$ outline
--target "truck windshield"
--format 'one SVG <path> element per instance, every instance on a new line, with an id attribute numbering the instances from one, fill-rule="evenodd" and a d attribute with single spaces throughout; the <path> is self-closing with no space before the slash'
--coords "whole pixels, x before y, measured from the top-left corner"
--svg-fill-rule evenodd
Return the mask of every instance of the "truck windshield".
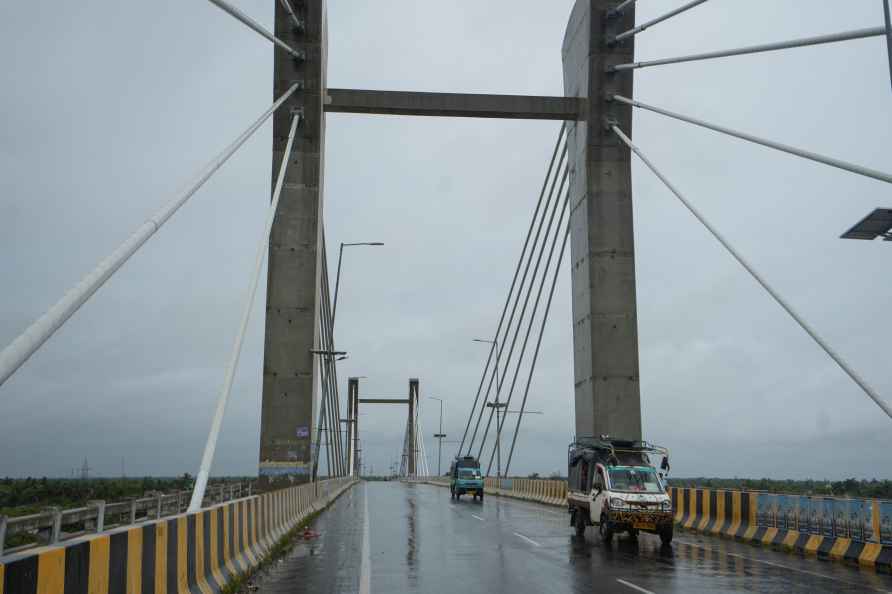
<path id="1" fill-rule="evenodd" d="M 642 467 L 613 467 L 608 470 L 610 478 L 612 490 L 621 492 L 664 493 L 662 486 L 656 473 L 653 469 Z"/>
<path id="2" fill-rule="evenodd" d="M 463 468 L 459 470 L 459 478 L 466 479 L 479 479 L 481 476 L 479 469 L 469 468 Z"/>

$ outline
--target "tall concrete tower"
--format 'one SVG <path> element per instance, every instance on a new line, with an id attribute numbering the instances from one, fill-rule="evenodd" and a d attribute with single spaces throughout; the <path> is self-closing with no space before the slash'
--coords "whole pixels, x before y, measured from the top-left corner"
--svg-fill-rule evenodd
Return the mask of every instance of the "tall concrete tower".
<path id="1" fill-rule="evenodd" d="M 319 288 L 321 269 L 322 180 L 325 126 L 323 108 L 327 44 L 325 0 L 306 0 L 290 3 L 303 23 L 302 29 L 297 28 L 280 1 L 270 0 L 275 6 L 275 34 L 290 46 L 306 53 L 306 61 L 299 61 L 281 50 L 275 50 L 273 94 L 276 98 L 297 81 L 302 81 L 303 89 L 275 114 L 273 126 L 273 177 L 277 174 L 283 155 L 294 110 L 302 110 L 303 120 L 297 134 L 271 235 L 269 253 L 259 466 L 261 483 L 304 481 L 310 478 L 317 403 L 317 364 L 309 349 L 319 345 Z"/>
<path id="2" fill-rule="evenodd" d="M 565 95 L 586 98 L 584 109 L 579 121 L 568 123 L 570 177 L 572 306 L 573 319 L 576 432 L 578 437 L 608 434 L 617 437 L 639 439 L 641 434 L 639 371 L 630 152 L 605 126 L 607 119 L 613 119 L 631 136 L 631 113 L 629 108 L 606 103 L 605 96 L 613 93 L 632 97 L 633 83 L 631 73 L 605 74 L 605 66 L 634 60 L 634 37 L 612 46 L 608 41 L 618 33 L 634 27 L 634 3 L 619 16 L 608 18 L 608 11 L 617 4 L 617 0 L 576 0 L 562 45 Z"/>

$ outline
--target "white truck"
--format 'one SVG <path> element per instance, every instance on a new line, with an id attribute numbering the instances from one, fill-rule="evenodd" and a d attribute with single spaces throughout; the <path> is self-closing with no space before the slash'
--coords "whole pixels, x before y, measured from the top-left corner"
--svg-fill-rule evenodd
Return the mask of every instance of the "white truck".
<path id="1" fill-rule="evenodd" d="M 663 478 L 669 472 L 668 449 L 641 441 L 623 440 L 602 436 L 598 438 L 583 438 L 571 443 L 568 448 L 568 490 L 567 497 L 570 522 L 578 536 L 583 536 L 587 526 L 596 526 L 603 541 L 609 544 L 616 532 L 627 532 L 635 539 L 640 531 L 659 535 L 663 544 L 668 546 L 673 536 L 673 509 Z M 652 457 L 662 457 L 659 471 L 652 461 Z"/>

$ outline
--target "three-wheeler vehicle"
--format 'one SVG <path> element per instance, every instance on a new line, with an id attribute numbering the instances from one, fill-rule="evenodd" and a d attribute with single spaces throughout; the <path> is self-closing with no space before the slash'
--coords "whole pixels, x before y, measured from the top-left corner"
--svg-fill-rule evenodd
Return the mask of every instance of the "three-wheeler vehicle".
<path id="1" fill-rule="evenodd" d="M 606 435 L 599 438 L 581 438 L 568 446 L 568 491 L 567 498 L 570 521 L 578 536 L 583 536 L 588 526 L 596 526 L 603 542 L 610 543 L 615 533 L 626 532 L 633 538 L 637 538 L 639 531 L 658 535 L 664 545 L 669 545 L 673 536 L 673 506 L 663 478 L 669 470 L 668 449 L 642 441 L 611 439 Z M 651 457 L 662 458 L 659 471 L 652 461 Z"/>

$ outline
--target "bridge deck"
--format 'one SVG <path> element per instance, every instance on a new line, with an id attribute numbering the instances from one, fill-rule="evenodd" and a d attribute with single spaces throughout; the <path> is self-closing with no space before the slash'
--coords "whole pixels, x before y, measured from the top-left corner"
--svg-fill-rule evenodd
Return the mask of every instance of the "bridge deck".
<path id="1" fill-rule="evenodd" d="M 574 537 L 563 510 L 504 498 L 490 497 L 482 504 L 469 501 L 451 502 L 447 488 L 393 483 L 366 483 L 350 490 L 317 521 L 315 528 L 322 536 L 299 546 L 260 582 L 259 594 L 288 594 L 300 592 L 449 593 L 504 592 L 514 594 L 550 592 L 612 592 L 631 594 L 638 592 L 856 592 L 892 590 L 892 577 L 797 557 L 725 540 L 679 535 L 669 552 L 661 551 L 658 539 L 643 535 L 637 545 L 623 538 L 604 548 L 590 528 L 584 540 Z"/>

